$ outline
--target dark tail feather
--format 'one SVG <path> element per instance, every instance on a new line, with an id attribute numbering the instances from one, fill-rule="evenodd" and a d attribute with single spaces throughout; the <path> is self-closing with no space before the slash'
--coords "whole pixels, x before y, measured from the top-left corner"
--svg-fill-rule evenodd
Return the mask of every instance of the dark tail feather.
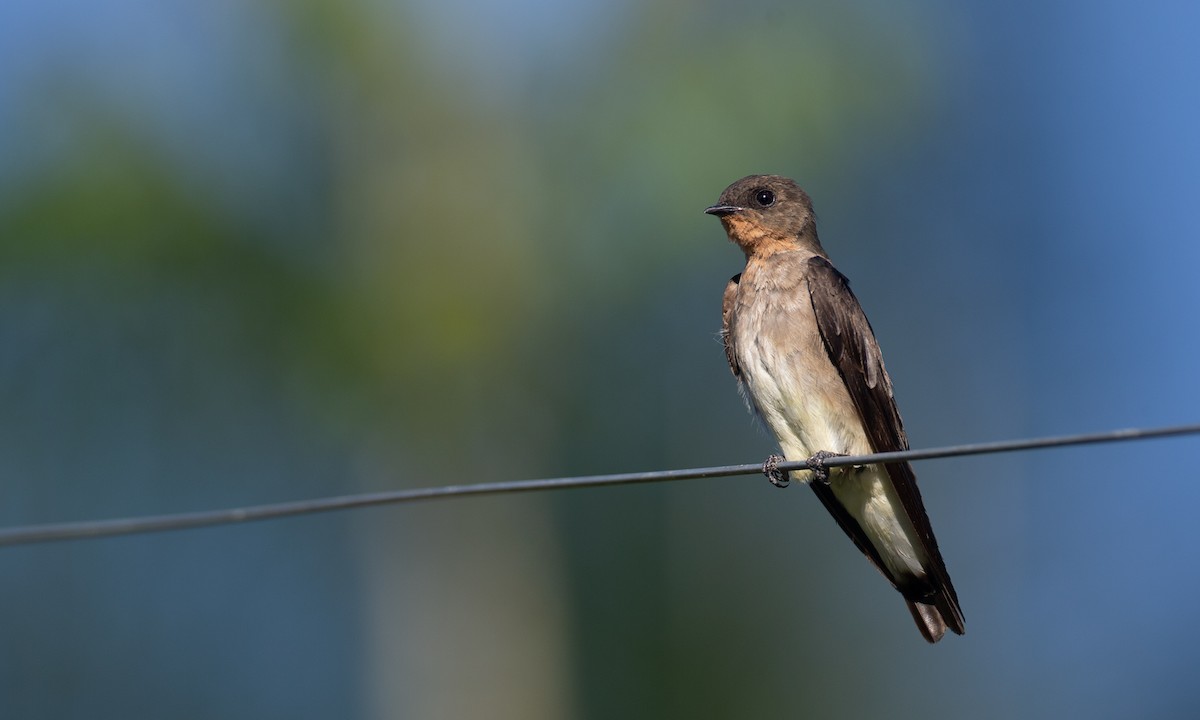
<path id="1" fill-rule="evenodd" d="M 910 601 L 905 601 L 921 633 L 928 642 L 935 643 L 942 639 L 946 631 L 947 626 L 936 606 Z"/>
<path id="2" fill-rule="evenodd" d="M 960 618 L 951 617 L 951 623 L 947 622 L 941 610 L 935 605 L 911 601 L 906 599 L 906 603 L 923 637 L 930 643 L 935 643 L 941 640 L 948 628 L 961 635 L 965 632 Z"/>

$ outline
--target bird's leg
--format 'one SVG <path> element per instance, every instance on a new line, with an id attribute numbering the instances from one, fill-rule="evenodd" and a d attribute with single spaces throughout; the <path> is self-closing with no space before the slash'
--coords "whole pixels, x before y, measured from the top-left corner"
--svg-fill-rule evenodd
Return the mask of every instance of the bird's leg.
<path id="1" fill-rule="evenodd" d="M 784 456 L 776 454 L 772 454 L 764 461 L 762 471 L 769 481 L 775 486 L 779 488 L 787 487 L 789 483 L 788 473 L 778 468 L 779 463 L 785 460 Z"/>
<path id="2" fill-rule="evenodd" d="M 845 456 L 845 453 L 836 453 L 825 451 L 818 451 L 807 460 L 806 464 L 813 474 L 813 478 L 827 485 L 829 484 L 829 469 L 825 465 L 825 461 L 831 458 Z"/>

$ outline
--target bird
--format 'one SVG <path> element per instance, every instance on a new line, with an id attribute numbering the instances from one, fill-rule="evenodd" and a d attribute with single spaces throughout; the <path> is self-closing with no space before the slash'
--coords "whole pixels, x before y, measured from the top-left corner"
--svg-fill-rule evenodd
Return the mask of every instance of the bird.
<path id="1" fill-rule="evenodd" d="M 964 617 L 923 504 L 912 466 L 906 462 L 827 468 L 823 464 L 829 457 L 906 450 L 909 446 L 877 339 L 846 277 L 835 268 L 819 241 L 811 199 L 793 179 L 777 175 L 749 175 L 729 185 L 705 212 L 719 218 L 730 240 L 741 248 L 747 261 L 743 270 L 728 281 L 723 295 L 721 336 L 728 364 L 749 407 L 776 437 L 783 455 L 771 455 L 763 470 L 778 487 L 786 485 L 790 477 L 776 467 L 781 460 L 808 460 L 808 469 L 791 471 L 790 479 L 808 484 L 855 545 L 902 595 L 924 639 L 934 644 L 949 630 L 961 635 L 965 632 Z"/>

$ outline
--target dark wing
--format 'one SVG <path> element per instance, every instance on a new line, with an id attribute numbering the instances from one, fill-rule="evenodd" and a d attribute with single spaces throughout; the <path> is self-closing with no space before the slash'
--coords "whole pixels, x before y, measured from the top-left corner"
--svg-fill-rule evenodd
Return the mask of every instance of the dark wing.
<path id="1" fill-rule="evenodd" d="M 908 442 L 899 413 L 893 398 L 892 386 L 883 364 L 882 356 L 872 329 L 849 285 L 849 281 L 825 258 L 814 256 L 808 260 L 809 291 L 819 330 L 830 359 L 839 372 L 858 410 L 865 429 L 873 447 L 878 452 L 909 449 Z"/>
<path id="2" fill-rule="evenodd" d="M 829 357 L 844 381 L 874 450 L 880 452 L 908 449 L 908 443 L 877 342 L 872 329 L 845 277 L 826 258 L 815 256 L 808 260 L 808 287 L 819 331 Z M 919 625 L 931 642 L 941 635 L 931 625 L 930 613 L 939 613 L 947 626 L 958 634 L 964 633 L 964 621 L 955 590 L 949 578 L 920 495 L 912 468 L 908 463 L 893 463 L 885 466 L 907 515 L 924 545 L 925 553 L 930 560 L 925 582 L 916 587 L 888 574 L 871 544 L 857 523 L 835 500 L 829 487 L 820 483 L 811 484 L 824 504 L 859 547 L 905 596 Z"/>
<path id="3" fill-rule="evenodd" d="M 734 353 L 731 335 L 731 329 L 730 325 L 733 306 L 739 285 L 741 274 L 739 273 L 731 278 L 727 285 L 723 295 L 722 316 L 722 328 L 720 334 L 726 357 L 733 375 L 740 380 L 741 376 L 741 370 Z"/>

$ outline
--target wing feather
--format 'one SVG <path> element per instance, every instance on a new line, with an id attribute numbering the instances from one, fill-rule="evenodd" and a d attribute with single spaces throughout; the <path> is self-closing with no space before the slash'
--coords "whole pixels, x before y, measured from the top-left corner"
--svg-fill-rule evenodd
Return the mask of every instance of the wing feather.
<path id="1" fill-rule="evenodd" d="M 882 452 L 908 449 L 909 445 L 893 395 L 893 389 L 871 326 L 849 286 L 849 282 L 825 257 L 815 256 L 808 260 L 809 291 L 818 326 L 827 354 L 844 381 L 874 450 Z M 889 574 L 863 531 L 843 508 L 840 513 L 833 506 L 840 507 L 827 486 L 813 485 L 817 495 L 859 547 L 905 595 L 910 604 L 935 605 L 948 627 L 961 635 L 964 631 L 963 615 L 927 516 L 911 465 L 907 463 L 893 463 L 885 466 L 903 506 L 920 539 L 929 562 L 926 568 L 928 588 L 907 587 Z M 927 613 L 911 607 L 917 619 Z"/>
<path id="2" fill-rule="evenodd" d="M 735 378 L 741 379 L 741 370 L 733 346 L 731 319 L 733 308 L 740 282 L 741 272 L 731 278 L 726 287 L 723 295 L 722 314 L 722 328 L 720 334 L 728 364 Z"/>

